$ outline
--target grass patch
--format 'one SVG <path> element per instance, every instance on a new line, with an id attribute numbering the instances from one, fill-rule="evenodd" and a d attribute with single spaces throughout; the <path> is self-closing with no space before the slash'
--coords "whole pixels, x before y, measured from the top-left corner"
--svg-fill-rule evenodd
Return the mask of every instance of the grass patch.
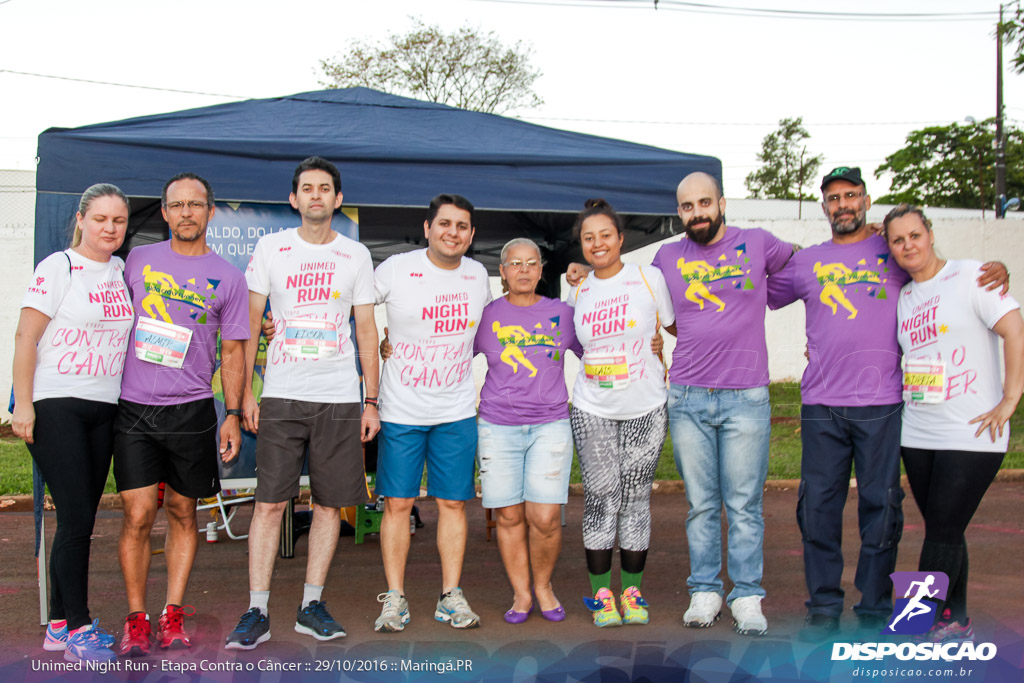
<path id="1" fill-rule="evenodd" d="M 799 479 L 802 446 L 799 429 L 800 401 L 800 388 L 798 383 L 774 383 L 769 386 L 772 418 L 768 479 Z M 32 461 L 25 445 L 20 440 L 3 437 L 0 441 L 0 495 L 26 494 L 32 491 Z M 1024 469 L 1024 400 L 1011 419 L 1011 436 L 1007 455 L 1001 469 Z M 667 436 L 660 455 L 655 477 L 658 480 L 680 480 L 674 461 L 671 437 Z M 574 455 L 570 479 L 573 484 L 581 482 L 578 456 Z M 112 473 L 108 475 L 105 492 L 112 493 L 116 491 Z"/>

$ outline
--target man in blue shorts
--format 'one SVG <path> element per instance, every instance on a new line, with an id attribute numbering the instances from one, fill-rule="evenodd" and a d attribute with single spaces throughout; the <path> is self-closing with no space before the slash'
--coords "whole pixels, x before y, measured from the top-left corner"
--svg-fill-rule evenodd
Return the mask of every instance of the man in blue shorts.
<path id="1" fill-rule="evenodd" d="M 388 590 L 377 598 L 384 606 L 374 628 L 379 632 L 401 631 L 411 618 L 404 592 L 405 569 L 410 545 L 410 516 L 426 463 L 428 478 L 427 494 L 436 498 L 439 507 L 437 541 L 442 568 L 442 590 L 433 616 L 457 628 L 477 627 L 480 618 L 470 609 L 460 586 L 466 539 L 465 501 L 475 497 L 474 468 L 477 441 L 475 391 L 472 373 L 473 341 L 482 311 L 491 298 L 487 273 L 482 264 L 465 257 L 474 235 L 472 204 L 462 196 L 442 194 L 432 199 L 423 229 L 428 248 L 391 256 L 375 270 L 376 303 L 385 305 L 392 352 L 382 372 L 380 395 L 380 430 L 377 493 L 387 498 L 381 526 L 381 545 Z"/>

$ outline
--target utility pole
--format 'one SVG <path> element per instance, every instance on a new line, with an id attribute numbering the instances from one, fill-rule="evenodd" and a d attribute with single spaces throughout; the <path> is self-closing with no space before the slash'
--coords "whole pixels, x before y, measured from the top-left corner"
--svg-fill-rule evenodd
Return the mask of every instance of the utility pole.
<path id="1" fill-rule="evenodd" d="M 1003 119 L 1004 115 L 1003 98 L 1003 65 L 1002 56 L 1003 34 L 1003 4 L 1000 4 L 999 22 L 996 33 L 997 41 L 996 108 L 996 193 L 995 213 L 998 220 L 1004 218 L 1003 205 L 1006 199 L 1006 173 L 1005 140 L 1003 132 Z"/>

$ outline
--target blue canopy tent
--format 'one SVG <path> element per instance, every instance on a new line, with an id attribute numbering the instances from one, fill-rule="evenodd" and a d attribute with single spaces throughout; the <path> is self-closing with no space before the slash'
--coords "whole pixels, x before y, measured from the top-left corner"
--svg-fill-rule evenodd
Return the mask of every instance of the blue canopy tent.
<path id="1" fill-rule="evenodd" d="M 38 152 L 35 261 L 67 245 L 69 224 L 79 194 L 93 182 L 113 182 L 133 198 L 132 238 L 126 247 L 167 236 L 156 202 L 166 178 L 187 169 L 209 178 L 219 202 L 286 202 L 292 173 L 299 160 L 315 154 L 335 162 L 341 170 L 346 206 L 359 208 L 359 235 L 378 262 L 393 253 L 414 248 L 422 241 L 423 208 L 439 191 L 466 195 L 480 209 L 473 254 L 495 273 L 499 247 L 512 236 L 530 236 L 543 247 L 552 270 L 559 272 L 570 255 L 572 218 L 587 197 L 604 197 L 625 216 L 628 228 L 626 249 L 634 249 L 671 234 L 675 185 L 690 171 L 704 171 L 722 179 L 719 159 L 549 128 L 512 119 L 399 97 L 364 88 L 308 92 L 284 97 L 239 102 L 68 129 L 49 129 L 40 135 Z"/>

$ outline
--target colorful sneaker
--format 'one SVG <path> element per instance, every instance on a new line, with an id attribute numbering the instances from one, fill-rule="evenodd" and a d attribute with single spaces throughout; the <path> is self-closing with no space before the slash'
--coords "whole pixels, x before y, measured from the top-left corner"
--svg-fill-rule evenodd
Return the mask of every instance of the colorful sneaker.
<path id="1" fill-rule="evenodd" d="M 65 621 L 65 626 L 57 630 L 53 629 L 52 623 L 48 623 L 43 645 L 43 650 L 54 652 L 65 650 L 69 636 L 69 632 Z"/>
<path id="2" fill-rule="evenodd" d="M 951 621 L 938 625 L 928 632 L 927 641 L 936 643 L 965 642 L 974 640 L 974 634 L 970 618 L 965 624 L 961 624 L 957 621 Z"/>
<path id="3" fill-rule="evenodd" d="M 435 619 L 442 622 L 449 623 L 455 628 L 464 629 L 478 626 L 480 620 L 478 615 L 472 611 L 460 587 L 454 587 L 447 593 L 440 596 L 435 611 Z"/>
<path id="4" fill-rule="evenodd" d="M 622 617 L 622 622 L 624 625 L 635 624 L 647 624 L 649 620 L 649 614 L 647 608 L 648 604 L 639 590 L 634 586 L 630 586 L 624 590 L 620 598 Z"/>
<path id="5" fill-rule="evenodd" d="M 377 596 L 377 601 L 384 604 L 381 614 L 375 622 L 374 630 L 378 632 L 393 632 L 402 631 L 410 619 L 409 609 L 407 599 L 396 590 L 390 590 Z"/>
<path id="6" fill-rule="evenodd" d="M 227 637 L 225 649 L 252 650 L 260 644 L 270 639 L 271 635 L 269 629 L 269 617 L 262 612 L 258 607 L 253 607 L 243 614 L 234 630 Z"/>
<path id="7" fill-rule="evenodd" d="M 145 656 L 150 653 L 151 641 L 151 625 L 148 615 L 143 612 L 134 612 L 127 616 L 120 646 L 119 654 L 123 656 Z"/>
<path id="8" fill-rule="evenodd" d="M 614 594 L 607 588 L 600 588 L 594 598 L 584 598 L 583 600 L 586 607 L 593 612 L 593 616 L 594 624 L 599 627 L 618 626 L 622 625 L 622 619 L 618 610 L 615 604 Z"/>
<path id="9" fill-rule="evenodd" d="M 344 637 L 346 633 L 342 625 L 335 620 L 327 610 L 324 601 L 311 600 L 306 607 L 299 606 L 296 623 L 294 629 L 298 633 L 309 635 L 321 641 L 326 641 Z"/>
<path id="10" fill-rule="evenodd" d="M 98 626 L 98 620 L 94 620 L 91 625 L 78 630 L 68 638 L 64 655 L 65 660 L 70 662 L 91 661 L 113 661 L 117 656 L 111 648 L 114 641 L 113 637 Z"/>
<path id="11" fill-rule="evenodd" d="M 191 646 L 191 641 L 184 629 L 183 622 L 185 616 L 191 616 L 195 614 L 194 608 L 192 613 L 187 615 L 183 607 L 176 605 L 168 605 L 158 621 L 158 630 L 156 636 L 157 645 L 162 649 L 175 648 L 173 649 L 187 648 Z"/>
<path id="12" fill-rule="evenodd" d="M 689 606 L 683 617 L 684 625 L 693 628 L 710 628 L 721 616 L 722 596 L 716 592 L 700 591 L 692 594 Z"/>
<path id="13" fill-rule="evenodd" d="M 767 633 L 768 627 L 766 619 L 763 615 L 761 608 L 762 596 L 752 595 L 734 599 L 729 606 L 732 614 L 734 625 L 734 630 L 741 635 L 749 635 L 762 636 Z"/>

